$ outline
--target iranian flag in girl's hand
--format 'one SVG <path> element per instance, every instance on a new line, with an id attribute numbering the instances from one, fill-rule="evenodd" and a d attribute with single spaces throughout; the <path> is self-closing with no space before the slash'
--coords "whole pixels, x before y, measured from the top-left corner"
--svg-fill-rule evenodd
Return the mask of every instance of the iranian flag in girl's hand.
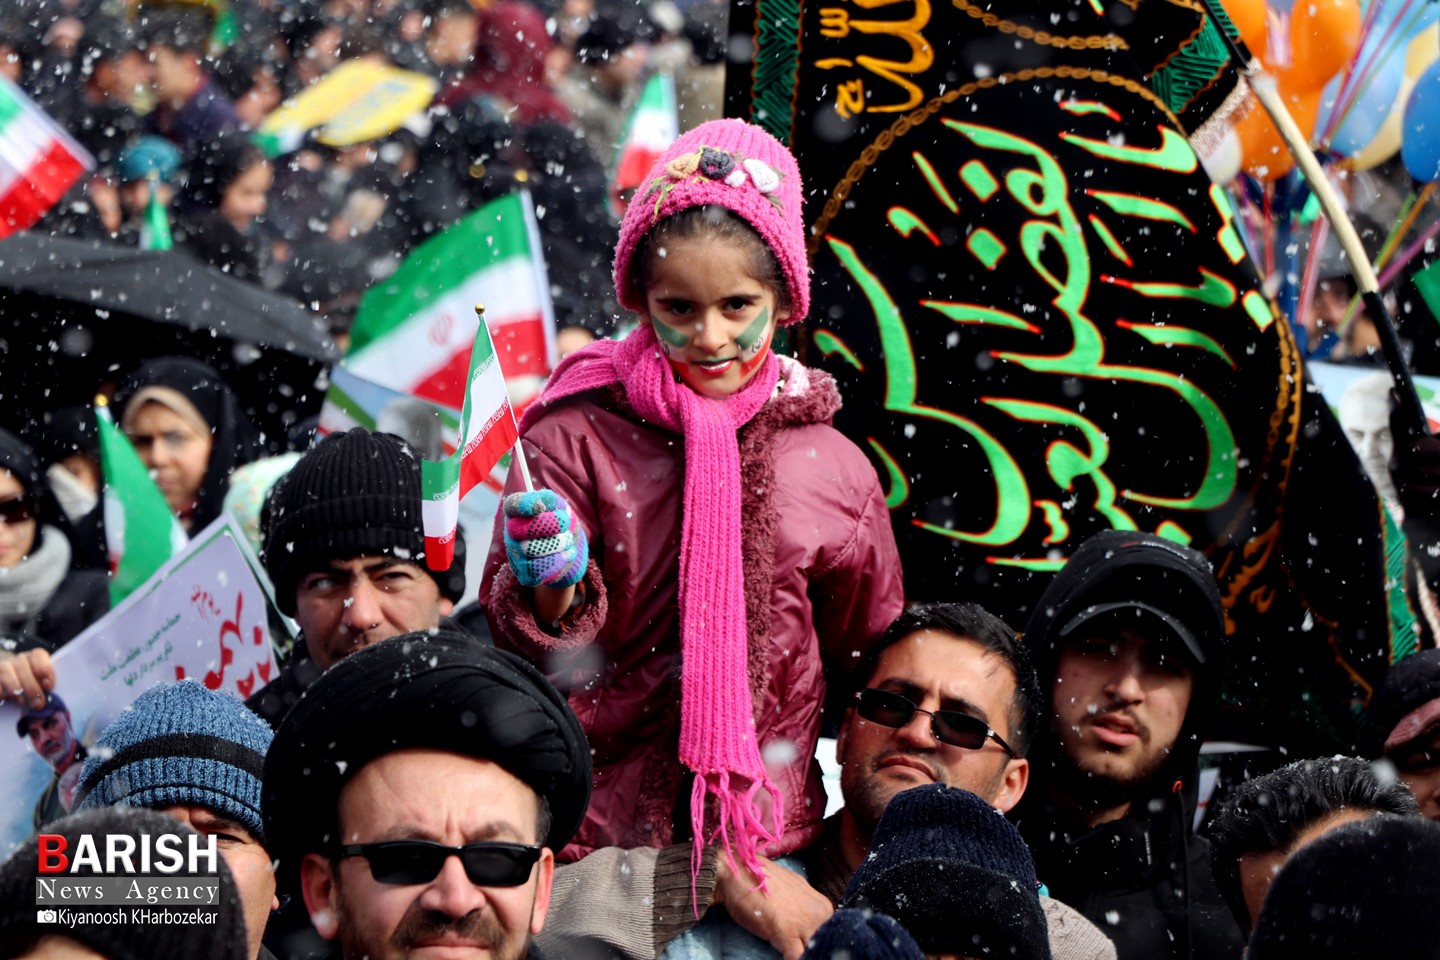
<path id="1" fill-rule="evenodd" d="M 130 441 L 111 421 L 107 412 L 97 412 L 98 434 L 104 483 L 103 503 L 105 530 L 111 570 L 110 593 L 113 607 L 142 584 L 187 543 L 187 537 Z"/>
<path id="2" fill-rule="evenodd" d="M 18 87 L 6 78 L 0 76 L 0 238 L 28 228 L 38 221 L 94 163 L 90 155 Z"/>
<path id="3" fill-rule="evenodd" d="M 679 136 L 678 109 L 673 77 L 667 73 L 655 73 L 650 77 L 626 122 L 617 148 L 614 168 L 611 173 L 609 193 L 612 209 L 617 217 L 623 217 L 629 194 L 640 187 L 649 170 L 664 152 Z"/>
<path id="4" fill-rule="evenodd" d="M 460 500 L 472 489 L 484 481 L 496 464 L 518 442 L 518 429 L 496 353 L 485 320 L 480 316 L 470 356 L 469 371 L 463 407 L 460 441 L 455 452 L 441 462 L 422 460 L 422 515 L 427 566 L 432 570 L 447 570 L 452 563 Z"/>

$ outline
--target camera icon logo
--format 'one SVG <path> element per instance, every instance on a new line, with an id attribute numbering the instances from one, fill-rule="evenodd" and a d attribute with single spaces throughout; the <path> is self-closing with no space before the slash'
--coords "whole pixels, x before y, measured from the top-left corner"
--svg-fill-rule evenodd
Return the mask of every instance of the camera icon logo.
<path id="1" fill-rule="evenodd" d="M 57 911 L 52 909 L 37 910 L 37 918 L 36 922 L 42 924 L 52 924 L 58 922 Z"/>

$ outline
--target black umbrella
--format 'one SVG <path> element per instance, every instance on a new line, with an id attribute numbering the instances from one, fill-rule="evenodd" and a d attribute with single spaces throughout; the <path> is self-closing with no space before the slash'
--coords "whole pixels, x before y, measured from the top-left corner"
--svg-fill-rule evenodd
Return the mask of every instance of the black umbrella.
<path id="1" fill-rule="evenodd" d="M 0 396 L 6 422 L 68 403 L 88 403 L 103 383 L 116 380 L 148 357 L 179 354 L 197 357 L 219 368 L 273 444 L 279 441 L 287 424 L 317 411 L 324 394 L 322 373 L 340 356 L 324 324 L 294 301 L 236 279 L 180 251 L 143 251 L 114 243 L 76 240 L 22 232 L 0 242 Z"/>

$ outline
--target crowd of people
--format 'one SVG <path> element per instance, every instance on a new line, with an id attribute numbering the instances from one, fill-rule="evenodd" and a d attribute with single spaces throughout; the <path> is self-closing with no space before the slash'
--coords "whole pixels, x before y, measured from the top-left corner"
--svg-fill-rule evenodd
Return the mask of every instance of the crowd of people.
<path id="1" fill-rule="evenodd" d="M 217 917 L 201 932 L 83 923 L 57 931 L 34 910 L 37 838 L 0 865 L 0 957 L 399 958 L 417 956 L 716 958 L 1016 957 L 1029 960 L 1338 957 L 1432 950 L 1440 932 L 1423 903 L 1440 873 L 1440 650 L 1399 660 L 1370 705 L 1378 740 L 1369 756 L 1302 759 L 1226 790 L 1203 812 L 1199 760 L 1228 646 L 1216 573 L 1198 550 L 1146 532 L 1104 531 L 1084 541 L 1047 586 L 1027 624 L 1005 624 L 972 598 L 906 608 L 899 556 L 879 478 L 863 452 L 829 423 L 841 400 L 833 379 L 775 350 L 776 336 L 811 313 L 800 165 L 778 140 L 739 119 L 698 122 L 663 154 L 618 222 L 608 213 L 602 172 L 637 80 L 692 25 L 688 64 L 700 90 L 715 20 L 699 2 L 666 29 L 573 1 L 545 10 L 506 0 L 478 12 L 466 2 L 238 3 L 235 41 L 217 58 L 188 8 L 115 19 L 83 0 L 31 5 L 0 36 L 0 63 L 56 116 L 69 117 L 101 166 L 46 226 L 127 241 L 157 184 L 173 187 L 178 241 L 222 268 L 267 286 L 322 282 L 304 294 L 343 331 L 348 301 L 406 250 L 491 193 L 520 181 L 547 190 L 547 256 L 576 317 L 598 317 L 596 285 L 640 322 L 623 340 L 597 339 L 564 359 L 519 423 L 531 482 L 512 470 L 479 584 L 465 584 L 463 548 L 443 571 L 426 563 L 419 457 L 403 438 L 359 428 L 331 434 L 262 469 L 266 453 L 221 375 L 195 360 L 158 358 L 123 377 L 109 404 L 182 528 L 196 532 L 229 507 L 256 517 L 260 564 L 299 634 L 279 673 L 244 703 L 192 680 L 152 686 L 90 744 L 76 731 L 52 654 L 110 608 L 94 411 L 55 410 L 22 436 L 0 430 L 0 698 L 20 708 L 17 732 L 54 770 L 32 820 L 47 837 L 191 830 L 219 839 Z M 360 55 L 436 76 L 441 88 L 425 136 L 404 128 L 378 142 L 269 158 L 248 135 L 281 99 Z M 839 808 L 829 816 L 816 747 L 828 731 L 840 766 Z M 302 263 L 362 255 L 338 286 Z"/>
<path id="2" fill-rule="evenodd" d="M 130 6 L 99 0 L 16 0 L 0 10 L 0 71 L 27 92 L 93 156 L 96 167 L 33 229 L 52 235 L 142 243 L 152 192 L 164 203 L 176 245 L 232 275 L 291 296 L 323 315 L 342 344 L 362 291 L 394 270 L 408 252 L 485 202 L 524 186 L 536 205 L 559 325 L 603 335 L 615 311 L 607 271 L 618 225 L 606 187 L 618 136 L 646 77 L 658 69 L 672 73 L 682 94 L 680 122 L 687 128 L 721 112 L 725 4 L 712 0 L 652 4 L 502 0 L 479 8 L 464 0 L 260 0 L 212 5 L 182 2 Z M 330 146 L 317 128 L 296 142 L 262 152 L 256 134 L 282 103 L 347 64 L 412 70 L 438 86 L 432 105 L 373 139 Z"/>

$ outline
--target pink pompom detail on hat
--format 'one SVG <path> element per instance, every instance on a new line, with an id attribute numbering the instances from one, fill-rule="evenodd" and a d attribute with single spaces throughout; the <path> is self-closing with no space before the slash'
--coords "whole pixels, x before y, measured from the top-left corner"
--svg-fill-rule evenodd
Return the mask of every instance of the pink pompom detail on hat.
<path id="1" fill-rule="evenodd" d="M 642 313 L 646 306 L 644 296 L 637 288 L 634 255 L 642 240 L 659 221 L 694 206 L 716 205 L 730 210 L 752 225 L 773 253 L 782 268 L 792 307 L 787 324 L 797 323 L 808 314 L 810 299 L 809 269 L 806 255 L 800 172 L 793 156 L 783 144 L 761 128 L 737 119 L 710 121 L 682 135 L 656 162 L 626 211 L 616 249 L 614 279 L 620 304 L 633 311 Z"/>

